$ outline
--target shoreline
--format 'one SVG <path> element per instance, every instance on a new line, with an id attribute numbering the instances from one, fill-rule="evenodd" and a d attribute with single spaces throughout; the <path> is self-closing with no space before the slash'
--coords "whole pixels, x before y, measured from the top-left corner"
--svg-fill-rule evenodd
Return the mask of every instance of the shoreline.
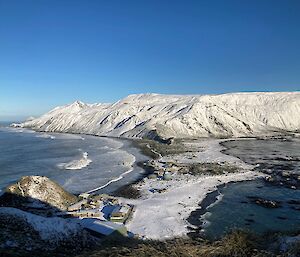
<path id="1" fill-rule="evenodd" d="M 224 185 L 231 182 L 251 180 L 263 175 L 251 170 L 252 166 L 247 165 L 236 158 L 227 156 L 217 151 L 219 159 L 225 158 L 230 163 L 237 163 L 242 164 L 243 172 L 231 173 L 223 175 L 204 175 L 200 176 L 178 175 L 174 175 L 174 179 L 170 181 L 156 181 L 146 178 L 134 185 L 143 193 L 141 199 L 128 199 L 122 198 L 122 202 L 136 205 L 136 211 L 132 219 L 128 225 L 128 229 L 148 239 L 165 239 L 177 237 L 188 236 L 193 225 L 187 222 L 192 212 L 197 210 L 201 204 L 205 204 L 205 199 L 207 195 L 216 191 L 220 185 Z M 220 150 L 219 140 L 205 140 L 205 143 L 208 143 L 208 155 L 216 154 L 216 150 Z M 198 151 L 198 158 L 191 163 L 205 161 L 211 161 L 211 158 L 206 159 L 204 151 Z M 165 156 L 156 160 L 158 162 L 162 160 L 165 161 L 171 159 L 174 161 L 174 155 L 172 156 Z M 189 153 L 184 153 L 177 156 L 182 161 L 191 161 L 185 156 L 181 156 Z M 164 191 L 162 193 L 152 192 L 148 192 L 152 188 L 160 188 Z M 141 222 L 146 219 L 148 222 Z M 208 205 L 212 204 L 209 201 Z"/>
<path id="2" fill-rule="evenodd" d="M 224 188 L 232 184 L 244 182 L 247 180 L 243 181 L 233 181 L 223 185 L 217 186 L 217 188 L 214 192 L 208 193 L 206 197 L 199 204 L 199 208 L 192 212 L 190 218 L 191 224 L 196 226 L 196 228 L 191 227 L 191 233 L 187 233 L 192 237 L 197 236 L 203 236 L 204 240 L 205 239 L 211 240 L 205 233 L 206 226 L 207 222 L 206 215 L 209 211 L 210 206 L 215 204 L 219 202 L 218 196 L 223 193 L 220 192 Z M 262 181 L 265 186 L 277 186 L 271 183 L 262 178 L 268 177 L 270 175 L 262 171 L 254 164 L 250 163 L 246 160 L 244 160 L 238 156 L 229 153 L 230 147 L 226 147 L 226 143 L 231 141 L 254 140 L 282 140 L 287 141 L 284 137 L 277 138 L 271 137 L 266 139 L 254 138 L 236 138 L 228 140 L 222 140 L 219 144 L 223 149 L 220 150 L 221 153 L 230 157 L 233 156 L 243 162 L 249 165 L 254 166 L 253 170 L 261 173 L 262 177 L 257 179 Z"/>
<path id="3" fill-rule="evenodd" d="M 198 208 L 191 212 L 190 216 L 186 219 L 191 225 L 191 227 L 189 227 L 190 232 L 187 233 L 188 236 L 193 237 L 202 237 L 201 233 L 203 229 L 204 221 L 203 222 L 203 217 L 207 212 L 209 207 L 213 204 L 217 203 L 218 201 L 218 196 L 220 196 L 220 191 L 218 191 L 226 186 L 227 185 L 223 184 L 219 186 L 218 185 L 216 190 L 208 193 L 207 194 L 203 200 L 199 203 L 199 208 Z M 227 183 L 228 184 L 231 184 L 229 183 L 231 182 Z"/>
<path id="4" fill-rule="evenodd" d="M 242 181 L 256 178 L 259 174 L 250 170 L 251 166 L 246 164 L 237 158 L 226 155 L 221 152 L 222 148 L 221 142 L 234 139 L 200 139 L 190 142 L 190 139 L 184 139 L 182 144 L 194 144 L 196 151 L 157 157 L 154 161 L 167 161 L 170 159 L 175 162 L 199 163 L 204 162 L 208 163 L 212 162 L 216 163 L 225 162 L 236 164 L 245 171 L 223 175 L 212 176 L 208 175 L 191 177 L 186 175 L 178 178 L 179 183 L 175 183 L 169 182 L 169 187 L 167 190 L 172 192 L 166 192 L 159 195 L 154 192 L 154 196 L 144 193 L 152 187 L 151 183 L 143 187 L 142 184 L 147 184 L 148 178 L 147 176 L 153 172 L 143 165 L 140 165 L 146 161 L 136 161 L 134 165 L 138 165 L 143 169 L 143 173 L 133 181 L 114 190 L 111 194 L 114 195 L 122 188 L 128 186 L 138 188 L 142 193 L 142 197 L 137 199 L 130 199 L 117 196 L 123 202 L 136 205 L 136 211 L 133 216 L 131 221 L 127 223 L 128 230 L 141 236 L 150 239 L 164 239 L 184 236 L 188 236 L 191 231 L 188 227 L 194 226 L 187 221 L 193 212 L 200 208 L 203 210 L 203 205 L 207 204 L 207 206 L 211 204 L 210 202 L 206 203 L 205 200 L 208 195 L 217 192 L 219 186 L 226 184 L 232 181 Z M 78 135 L 96 136 L 129 142 L 130 146 L 136 149 L 151 160 L 153 156 L 145 154 L 141 146 L 137 144 L 135 139 L 125 138 L 120 138 L 76 133 Z M 172 200 L 168 206 L 170 210 L 165 209 L 164 197 L 162 197 L 165 193 Z M 151 220 L 145 224 L 139 224 L 139 221 L 145 220 L 147 215 Z M 100 190 L 109 184 L 88 191 L 92 192 Z M 178 207 L 181 201 L 183 204 L 186 200 L 187 206 Z M 189 154 L 197 155 L 195 159 L 191 160 Z M 174 200 L 172 193 L 179 197 L 178 193 L 180 193 L 180 197 Z M 149 150 L 153 153 L 158 153 L 154 150 L 148 145 Z M 157 211 L 156 207 L 164 209 L 162 212 Z M 141 217 L 141 209 L 146 211 Z M 65 133 L 59 132 L 63 134 L 75 134 L 75 133 Z M 152 212 L 153 205 L 156 210 Z M 183 212 L 179 215 L 174 215 L 176 210 L 176 214 Z M 160 228 L 162 231 L 155 230 Z M 110 184 L 116 181 L 113 181 L 108 183 Z M 158 220 L 157 224 L 153 224 Z M 147 210 L 150 209 L 150 214 Z"/>
<path id="5" fill-rule="evenodd" d="M 143 150 L 137 142 L 137 141 L 142 139 L 128 138 L 123 138 L 119 137 L 107 136 L 92 134 L 81 133 L 67 132 L 53 132 L 49 131 L 37 130 L 25 127 L 19 128 L 9 126 L 4 128 L 19 129 L 26 130 L 38 133 L 65 134 L 69 135 L 67 134 L 82 136 L 88 136 L 95 137 L 106 138 L 114 140 L 119 141 L 123 144 L 122 140 L 130 144 L 129 145 L 129 146 L 139 151 L 141 155 L 145 156 L 148 159 L 144 160 L 137 160 L 132 164 L 143 169 L 144 171 L 139 177 L 135 179 L 131 182 L 122 186 L 117 189 L 113 191 L 109 194 L 114 195 L 123 188 L 126 187 L 134 185 L 138 183 L 148 176 L 151 172 L 147 166 L 143 165 L 144 162 L 152 159 L 153 157 L 154 156 L 150 154 Z M 123 173 L 117 178 L 115 178 L 110 181 L 108 181 L 105 185 L 99 186 L 99 188 L 92 189 L 87 191 L 88 192 L 96 192 L 106 187 L 111 184 L 124 178 L 118 179 L 119 177 L 127 174 L 132 172 L 133 170 L 129 172 L 127 171 Z M 121 148 L 122 149 L 135 157 L 137 157 L 127 149 L 123 149 L 124 145 L 122 145 Z M 149 147 L 150 151 L 152 151 L 153 150 Z"/>
<path id="6" fill-rule="evenodd" d="M 45 139 L 50 139 L 54 140 L 51 135 L 55 135 L 53 137 L 60 135 L 65 135 L 67 136 L 72 135 L 80 137 L 86 136 L 91 137 L 99 137 L 105 139 L 116 141 L 119 144 L 121 144 L 120 150 L 125 152 L 128 154 L 133 156 L 135 160 L 124 172 L 116 176 L 115 176 L 105 183 L 94 188 L 90 188 L 89 190 L 81 191 L 74 194 L 78 195 L 84 192 L 97 191 L 103 189 L 116 182 L 121 180 L 125 177 L 131 173 L 136 169 L 136 175 L 138 178 L 129 179 L 129 181 L 125 181 L 123 185 L 117 187 L 117 189 L 111 189 L 109 193 L 110 194 L 114 193 L 122 187 L 139 181 L 150 173 L 144 169 L 146 168 L 141 164 L 150 159 L 150 157 L 141 152 L 141 150 L 134 144 L 133 140 L 125 138 L 120 138 L 104 136 L 92 135 L 91 134 L 75 133 L 55 132 L 41 131 L 28 128 L 21 128 L 22 131 L 20 131 L 20 128 L 16 128 L 8 126 L 2 127 L 9 130 L 7 131 L 14 130 L 11 132 L 22 133 L 36 133 L 38 138 L 46 134 L 50 136 Z M 71 163 L 78 163 L 83 157 L 80 159 L 76 159 L 72 160 L 68 163 L 58 163 L 57 166 L 60 169 L 67 165 Z M 81 168 L 84 168 L 89 165 L 84 166 L 79 168 L 79 173 Z M 138 159 L 135 153 L 136 150 L 138 153 Z M 88 159 L 90 164 L 93 160 Z"/>
<path id="7" fill-rule="evenodd" d="M 192 212 L 199 208 L 199 204 L 204 200 L 207 194 L 216 191 L 218 186 L 234 181 L 241 181 L 250 180 L 257 177 L 258 175 L 250 171 L 246 172 L 229 175 L 215 176 L 207 176 L 200 178 L 191 178 L 179 180 L 172 182 L 167 185 L 167 191 L 162 193 L 155 193 L 148 192 L 140 199 L 122 199 L 122 202 L 132 204 L 136 206 L 136 211 L 133 218 L 128 225 L 129 230 L 146 238 L 151 239 L 166 239 L 185 236 L 190 232 L 189 228 L 192 225 L 187 221 Z M 156 185 L 146 180 L 145 185 L 141 185 L 143 191 L 149 191 L 149 188 L 155 188 Z"/>

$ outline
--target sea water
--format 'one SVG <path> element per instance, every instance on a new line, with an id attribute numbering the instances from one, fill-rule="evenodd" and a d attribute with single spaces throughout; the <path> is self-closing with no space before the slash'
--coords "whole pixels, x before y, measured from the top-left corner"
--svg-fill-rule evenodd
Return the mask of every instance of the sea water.
<path id="1" fill-rule="evenodd" d="M 205 235 L 210 238 L 217 238 L 234 229 L 243 229 L 261 234 L 274 231 L 289 232 L 300 230 L 300 204 L 292 204 L 291 200 L 300 201 L 300 190 L 290 188 L 283 186 L 270 185 L 259 178 L 259 180 L 231 183 L 220 189 L 219 193 L 222 197 L 220 201 L 208 208 L 206 213 L 203 217 L 205 223 L 204 226 Z M 229 141 L 223 144 L 227 149 L 225 153 L 238 157 L 244 161 L 251 164 L 256 165 L 257 169 L 267 169 L 270 171 L 274 171 L 278 169 L 284 169 L 295 172 L 300 174 L 300 150 L 299 139 L 287 140 L 257 140 L 245 140 Z M 249 197 L 259 197 L 265 199 L 279 201 L 282 207 L 269 209 L 254 203 Z"/>
<path id="2" fill-rule="evenodd" d="M 109 193 L 117 189 L 122 186 L 131 182 L 142 176 L 144 170 L 136 165 L 136 161 L 144 161 L 148 158 L 142 155 L 139 150 L 133 147 L 129 141 L 100 137 L 81 135 L 54 133 L 45 133 L 35 132 L 31 130 L 10 128 L 1 126 L 0 129 L 0 190 L 4 190 L 7 185 L 14 183 L 19 180 L 22 176 L 33 175 L 37 175 L 46 176 L 62 185 L 65 189 L 73 193 L 80 193 L 99 188 L 98 192 Z"/>

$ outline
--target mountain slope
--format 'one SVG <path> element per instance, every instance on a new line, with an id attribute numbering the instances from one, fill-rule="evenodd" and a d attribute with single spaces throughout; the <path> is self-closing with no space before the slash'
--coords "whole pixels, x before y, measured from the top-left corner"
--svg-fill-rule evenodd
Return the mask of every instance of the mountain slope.
<path id="1" fill-rule="evenodd" d="M 216 95 L 165 95 L 151 94 L 131 95 L 113 104 L 85 104 L 78 101 L 70 105 L 58 107 L 38 118 L 20 124 L 20 126 L 43 131 L 80 133 L 109 136 L 126 137 L 152 137 L 157 134 L 162 137 L 174 137 L 178 138 L 195 137 L 224 136 L 228 137 L 251 136 L 270 134 L 276 131 L 296 131 L 300 129 L 300 91 L 273 93 L 239 93 Z"/>

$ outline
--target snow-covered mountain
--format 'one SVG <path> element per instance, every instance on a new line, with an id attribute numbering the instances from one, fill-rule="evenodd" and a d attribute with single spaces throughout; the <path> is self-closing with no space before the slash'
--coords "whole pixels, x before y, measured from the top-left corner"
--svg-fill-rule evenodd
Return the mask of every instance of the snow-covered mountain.
<path id="1" fill-rule="evenodd" d="M 164 138 L 208 137 L 212 136 L 221 137 L 229 137 L 269 135 L 275 132 L 300 131 L 300 92 L 271 92 L 269 93 L 236 93 L 216 95 L 170 95 L 148 94 L 131 95 L 113 104 L 87 104 L 77 101 L 72 104 L 56 108 L 38 118 L 24 122 L 20 126 L 42 131 L 79 133 L 121 137 L 152 137 L 158 135 Z"/>

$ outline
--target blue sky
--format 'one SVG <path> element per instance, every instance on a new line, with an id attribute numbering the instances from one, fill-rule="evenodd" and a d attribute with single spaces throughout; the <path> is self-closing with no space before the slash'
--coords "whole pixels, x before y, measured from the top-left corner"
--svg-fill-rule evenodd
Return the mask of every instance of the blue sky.
<path id="1" fill-rule="evenodd" d="M 244 91 L 294 91 L 300 89 L 300 1 L 278 0 L 221 0 L 194 1 L 138 0 L 105 1 L 47 0 L 0 0 L 0 120 L 18 119 L 30 115 L 39 115 L 57 105 L 66 104 L 78 99 L 87 102 L 112 102 L 129 94 L 150 92 L 174 94 L 189 94 L 218 93 Z"/>

